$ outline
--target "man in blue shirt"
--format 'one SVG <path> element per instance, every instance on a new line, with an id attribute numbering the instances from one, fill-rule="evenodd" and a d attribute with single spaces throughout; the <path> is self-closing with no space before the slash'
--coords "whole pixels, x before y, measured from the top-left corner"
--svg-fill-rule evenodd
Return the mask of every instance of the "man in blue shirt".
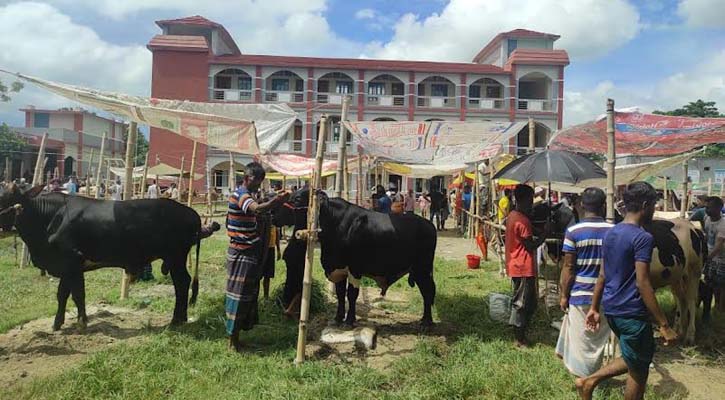
<path id="1" fill-rule="evenodd" d="M 586 377 L 600 368 L 603 360 L 605 345 L 609 337 L 610 330 L 606 320 L 602 320 L 602 325 L 596 332 L 586 331 L 585 320 L 591 304 L 594 288 L 599 275 L 602 262 L 602 245 L 605 234 L 614 226 L 605 221 L 606 199 L 605 193 L 601 188 L 592 187 L 586 189 L 581 195 L 581 205 L 585 213 L 580 221 L 566 230 L 563 248 L 565 254 L 560 283 L 560 307 L 566 314 L 563 320 L 555 352 L 563 361 L 569 371 L 579 377 Z"/>
<path id="2" fill-rule="evenodd" d="M 378 184 L 377 191 L 377 211 L 387 214 L 390 214 L 392 205 L 392 200 L 387 195 L 383 187 Z"/>
<path id="3" fill-rule="evenodd" d="M 649 371 L 655 348 L 652 325 L 649 319 L 650 314 L 656 320 L 666 344 L 677 339 L 677 334 L 671 329 L 665 316 L 658 304 L 649 276 L 649 271 L 654 242 L 654 237 L 641 227 L 651 223 L 657 199 L 656 191 L 649 183 L 636 182 L 629 185 L 623 195 L 626 212 L 623 222 L 610 229 L 604 238 L 602 251 L 603 263 L 594 291 L 591 308 L 586 317 L 587 329 L 596 331 L 600 324 L 599 306 L 601 302 L 610 327 L 620 341 L 621 356 L 588 377 L 576 379 L 576 387 L 582 399 L 591 399 L 594 389 L 602 381 L 628 372 L 624 400 L 643 399 Z"/>

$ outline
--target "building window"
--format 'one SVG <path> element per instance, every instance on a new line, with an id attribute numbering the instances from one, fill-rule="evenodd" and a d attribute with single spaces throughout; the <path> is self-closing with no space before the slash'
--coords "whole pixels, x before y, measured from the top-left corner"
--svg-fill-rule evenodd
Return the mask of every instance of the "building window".
<path id="1" fill-rule="evenodd" d="M 304 81 L 300 79 L 297 79 L 295 82 L 295 91 L 298 92 L 303 92 L 304 90 Z"/>
<path id="2" fill-rule="evenodd" d="M 470 86 L 469 89 L 469 98 L 480 98 L 481 96 L 481 87 L 476 85 L 477 86 Z"/>
<path id="3" fill-rule="evenodd" d="M 338 81 L 337 83 L 336 81 L 336 93 L 341 94 L 347 94 L 352 93 L 352 89 L 353 83 L 349 81 L 341 81 L 343 82 Z"/>
<path id="4" fill-rule="evenodd" d="M 47 113 L 35 113 L 34 116 L 34 125 L 32 125 L 36 128 L 49 128 L 49 114 Z"/>
<path id="5" fill-rule="evenodd" d="M 251 77 L 239 77 L 238 80 L 239 89 L 247 91 L 252 89 L 252 84 Z"/>
<path id="6" fill-rule="evenodd" d="M 486 89 L 486 97 L 489 98 L 502 98 L 501 90 L 501 86 L 487 86 Z"/>
<path id="7" fill-rule="evenodd" d="M 385 93 L 385 84 L 381 82 L 373 82 L 368 84 L 368 94 L 377 96 L 378 95 L 384 95 Z"/>
<path id="8" fill-rule="evenodd" d="M 218 89 L 231 89 L 231 86 L 232 80 L 230 76 L 215 76 L 215 85 L 214 87 Z"/>
<path id="9" fill-rule="evenodd" d="M 213 186 L 216 187 L 228 187 L 228 171 L 220 170 L 214 170 L 213 177 Z"/>
<path id="10" fill-rule="evenodd" d="M 325 80 L 321 80 L 319 81 L 318 82 L 318 92 L 323 93 L 329 93 L 329 81 Z"/>
<path id="11" fill-rule="evenodd" d="M 448 85 L 446 84 L 431 84 L 431 94 L 432 96 L 441 97 L 448 97 Z"/>
<path id="12" fill-rule="evenodd" d="M 508 39 L 508 57 L 517 47 L 517 40 L 515 39 Z"/>
<path id="13" fill-rule="evenodd" d="M 272 82 L 272 90 L 275 91 L 289 91 L 289 79 L 273 79 Z"/>
<path id="14" fill-rule="evenodd" d="M 405 95 L 404 94 L 404 84 L 399 82 L 397 83 L 392 83 L 391 85 L 391 89 L 392 95 L 397 96 Z"/>

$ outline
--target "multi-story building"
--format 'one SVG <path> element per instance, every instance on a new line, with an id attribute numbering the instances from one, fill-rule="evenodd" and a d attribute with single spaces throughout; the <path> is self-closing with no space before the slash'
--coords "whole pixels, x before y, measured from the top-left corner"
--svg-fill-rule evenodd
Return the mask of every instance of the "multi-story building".
<path id="1" fill-rule="evenodd" d="M 48 133 L 48 140 L 46 144 L 46 154 L 48 158 L 45 168 L 46 172 L 54 173 L 56 166 L 61 177 L 75 175 L 81 177 L 86 175 L 90 172 L 91 153 L 95 155 L 94 164 L 98 163 L 103 133 L 106 133 L 106 143 L 104 149 L 105 158 L 123 158 L 125 153 L 124 132 L 128 129 L 128 125 L 122 122 L 102 117 L 88 111 L 78 108 L 63 108 L 56 110 L 38 109 L 32 106 L 19 110 L 25 113 L 25 128 L 11 128 L 12 131 L 27 139 L 30 146 L 37 149 L 43 134 Z M 37 156 L 32 151 L 25 154 L 19 154 L 12 158 L 13 172 L 11 176 L 15 178 L 32 175 Z M 96 170 L 99 166 L 93 164 L 92 171 Z"/>
<path id="2" fill-rule="evenodd" d="M 285 102 L 298 112 L 299 118 L 276 150 L 311 156 L 321 115 L 327 114 L 334 127 L 326 148 L 329 156 L 337 152 L 342 96 L 351 95 L 351 103 L 348 118 L 352 120 L 403 121 L 444 120 L 479 121 L 522 121 L 534 116 L 536 123 L 536 147 L 544 146 L 549 134 L 562 126 L 564 70 L 569 61 L 566 51 L 553 48 L 557 35 L 520 29 L 498 34 L 468 63 L 363 59 L 323 58 L 243 54 L 224 26 L 199 16 L 157 22 L 163 33 L 154 37 L 147 46 L 153 54 L 152 97 L 207 102 L 265 103 Z M 161 129 L 151 128 L 150 152 L 164 162 L 178 166 L 183 155 L 189 161 L 192 145 L 190 140 Z M 201 147 L 197 154 L 197 165 L 209 165 L 214 172 L 214 185 L 225 186 L 229 160 L 226 154 Z M 528 146 L 528 130 L 524 130 L 508 147 L 513 152 Z M 349 152 L 354 155 L 356 149 L 351 145 Z"/>

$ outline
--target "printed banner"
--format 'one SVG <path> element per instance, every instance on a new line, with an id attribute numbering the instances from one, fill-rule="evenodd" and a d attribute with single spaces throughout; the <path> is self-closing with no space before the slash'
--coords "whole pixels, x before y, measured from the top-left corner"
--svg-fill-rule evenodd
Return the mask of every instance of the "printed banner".
<path id="1" fill-rule="evenodd" d="M 220 149 L 246 154 L 257 154 L 261 151 L 269 151 L 282 140 L 296 119 L 296 113 L 285 104 L 234 104 L 204 103 L 140 97 L 53 82 L 20 74 L 12 74 L 54 93 L 89 106 L 103 110 L 135 122 L 170 131 L 198 142 Z"/>
<path id="2" fill-rule="evenodd" d="M 489 122 L 430 121 L 422 122 L 407 121 L 403 122 L 347 122 L 345 124 L 367 155 L 402 163 L 443 165 L 471 163 L 490 158 L 502 152 L 504 143 L 520 132 L 528 124 L 524 122 Z"/>
<path id="3" fill-rule="evenodd" d="M 617 156 L 628 155 L 655 156 L 664 156 L 681 154 L 709 144 L 720 143 L 725 143 L 725 118 L 699 118 L 666 116 L 633 112 L 615 112 L 615 139 Z M 559 131 L 550 141 L 550 148 L 585 153 L 607 154 L 606 117 L 591 122 L 575 126 Z"/>
<path id="4" fill-rule="evenodd" d="M 261 163 L 265 166 L 274 170 L 285 176 L 309 176 L 314 171 L 316 163 L 315 159 L 292 154 L 261 154 L 255 157 L 257 161 Z M 324 160 L 322 169 L 323 175 L 327 172 L 335 172 L 338 164 L 336 160 Z"/>

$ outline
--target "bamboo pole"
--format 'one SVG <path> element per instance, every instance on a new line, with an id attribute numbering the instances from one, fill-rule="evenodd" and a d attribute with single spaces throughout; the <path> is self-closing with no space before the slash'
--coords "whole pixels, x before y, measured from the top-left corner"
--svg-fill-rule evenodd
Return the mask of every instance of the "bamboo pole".
<path id="1" fill-rule="evenodd" d="M 148 151 L 145 157 L 145 159 L 143 175 L 140 192 L 141 192 L 141 197 L 145 199 L 146 193 L 146 189 L 148 170 L 148 164 L 149 160 Z"/>
<path id="2" fill-rule="evenodd" d="M 615 170 L 616 162 L 615 157 L 616 151 L 615 147 L 614 108 L 614 99 L 608 99 L 606 108 L 607 122 L 607 140 L 608 144 L 607 157 L 607 188 L 606 192 L 607 198 L 607 211 L 606 216 L 608 222 L 613 223 L 615 215 L 614 210 L 615 174 Z"/>
<path id="3" fill-rule="evenodd" d="M 529 132 L 528 141 L 528 153 L 531 154 L 535 153 L 535 125 L 534 118 L 529 116 L 528 121 L 528 134 Z"/>
<path id="4" fill-rule="evenodd" d="M 179 194 L 179 199 L 175 199 L 178 201 L 181 201 L 181 194 L 183 191 L 182 186 L 183 188 L 183 179 L 184 171 L 185 159 L 185 155 L 182 155 L 181 160 L 180 170 L 180 174 L 177 180 L 177 187 Z"/>
<path id="5" fill-rule="evenodd" d="M 683 194 L 681 199 L 680 214 L 680 218 L 684 218 L 686 217 L 688 201 L 688 168 L 689 164 L 687 159 L 683 163 L 683 184 L 682 182 Z"/>
<path id="6" fill-rule="evenodd" d="M 364 184 L 362 164 L 362 148 L 358 145 L 357 172 L 357 178 L 356 183 L 357 187 L 356 198 L 356 203 L 359 207 L 363 205 L 362 199 L 363 201 L 363 190 Z"/>
<path id="7" fill-rule="evenodd" d="M 304 362 L 307 337 L 307 325 L 309 317 L 309 312 L 311 295 L 312 275 L 312 270 L 314 259 L 315 244 L 317 236 L 319 205 L 316 192 L 320 187 L 324 150 L 324 146 L 327 116 L 323 115 L 321 119 L 317 142 L 316 161 L 315 170 L 312 176 L 310 184 L 308 229 L 307 242 L 307 250 L 303 278 L 303 287 L 298 332 L 297 350 L 295 364 L 299 365 Z"/>
<path id="8" fill-rule="evenodd" d="M 23 179 L 25 167 L 25 160 L 23 159 L 21 159 L 20 168 L 20 173 L 19 177 Z"/>
<path id="9" fill-rule="evenodd" d="M 6 156 L 5 161 L 4 177 L 6 182 L 9 183 L 11 182 L 12 178 L 11 179 L 12 169 L 10 163 L 11 161 L 9 156 Z"/>
<path id="10" fill-rule="evenodd" d="M 38 185 L 42 184 L 43 177 L 43 173 L 44 165 L 47 160 L 45 156 L 45 148 L 48 136 L 47 132 L 42 136 L 40 145 L 33 176 L 32 185 L 34 187 Z M 22 244 L 21 253 L 20 268 L 24 268 L 28 264 L 29 260 L 29 251 L 26 244 L 24 243 Z"/>
<path id="11" fill-rule="evenodd" d="M 96 174 L 96 184 L 95 199 L 100 199 L 100 185 L 102 181 L 101 177 L 101 173 L 104 159 L 105 144 L 106 140 L 106 132 L 103 132 L 102 139 L 100 151 L 98 166 Z"/>
<path id="12" fill-rule="evenodd" d="M 192 156 L 190 170 L 190 174 L 188 188 L 189 192 L 187 198 L 187 206 L 190 207 L 192 206 L 192 201 L 193 183 L 195 175 L 196 160 L 197 148 L 197 142 L 194 140 L 192 152 Z"/>
<path id="13" fill-rule="evenodd" d="M 94 148 L 91 148 L 90 160 L 89 161 L 88 167 L 86 171 L 85 179 L 86 185 L 86 196 L 90 196 L 90 191 L 89 193 L 90 188 L 89 177 L 91 177 L 93 172 L 92 169 L 94 158 Z"/>
<path id="14" fill-rule="evenodd" d="M 208 159 L 206 161 L 206 176 L 207 194 L 206 198 L 207 204 L 207 211 L 208 215 L 213 213 L 212 208 L 212 193 L 211 176 Z"/>
<path id="15" fill-rule="evenodd" d="M 351 97 L 347 95 L 343 97 L 340 124 L 340 132 L 338 152 L 338 162 L 335 183 L 335 193 L 336 197 L 343 197 L 344 187 L 343 189 L 344 184 L 345 166 L 347 147 L 347 136 L 344 121 L 346 121 L 348 117 L 348 113 L 350 98 Z"/>
<path id="16" fill-rule="evenodd" d="M 127 138 L 125 160 L 125 177 L 123 193 L 123 200 L 132 200 L 134 191 L 133 178 L 133 171 L 135 164 L 135 156 L 138 130 L 136 121 L 129 124 L 129 129 Z M 128 298 L 128 293 L 130 282 L 130 274 L 126 273 L 124 269 L 122 277 L 120 299 L 124 300 Z"/>
<path id="17" fill-rule="evenodd" d="M 665 176 L 663 177 L 664 183 L 664 194 L 663 192 L 664 204 L 663 211 L 667 213 L 669 206 L 669 201 L 668 178 L 669 177 Z"/>
<path id="18" fill-rule="evenodd" d="M 234 160 L 233 155 L 231 151 L 229 151 L 229 173 L 228 184 L 230 191 L 230 195 L 236 188 L 236 180 L 234 168 Z"/>
<path id="19" fill-rule="evenodd" d="M 713 190 L 712 182 L 712 178 L 708 178 L 708 192 L 707 190 L 708 196 L 712 196 L 712 188 Z"/>

